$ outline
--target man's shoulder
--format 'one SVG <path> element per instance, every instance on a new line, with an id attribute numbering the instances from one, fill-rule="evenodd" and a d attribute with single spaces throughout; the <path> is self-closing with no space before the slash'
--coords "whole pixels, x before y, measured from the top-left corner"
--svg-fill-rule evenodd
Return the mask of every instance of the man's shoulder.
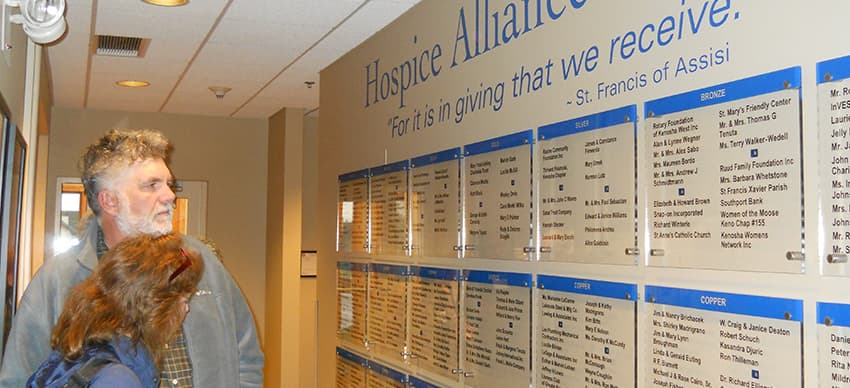
<path id="1" fill-rule="evenodd" d="M 46 260 L 36 273 L 36 278 L 41 278 L 52 281 L 70 280 L 74 278 L 84 266 L 82 263 L 83 248 L 78 246 Z"/>
<path id="2" fill-rule="evenodd" d="M 203 242 L 202 242 L 200 238 L 190 235 L 182 234 L 178 234 L 182 238 L 185 246 L 191 249 L 199 251 L 202 255 L 213 254 L 213 253 L 209 246 Z"/>
<path id="3" fill-rule="evenodd" d="M 203 258 L 205 268 L 205 272 L 219 274 L 229 274 L 222 262 L 220 255 L 208 239 L 200 239 L 196 237 L 188 235 L 182 235 L 184 242 L 184 246 L 190 249 L 197 251 Z"/>

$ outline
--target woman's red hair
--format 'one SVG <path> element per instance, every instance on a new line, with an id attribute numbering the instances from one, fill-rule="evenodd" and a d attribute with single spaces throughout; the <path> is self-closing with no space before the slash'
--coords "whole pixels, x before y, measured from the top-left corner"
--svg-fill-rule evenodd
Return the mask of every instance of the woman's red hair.
<path id="1" fill-rule="evenodd" d="M 144 344 L 159 364 L 161 350 L 176 334 L 183 321 L 181 297 L 188 297 L 196 290 L 203 271 L 203 262 L 199 254 L 182 248 L 182 240 L 178 235 L 171 233 L 162 236 L 140 235 L 126 239 L 104 254 L 92 275 L 71 290 L 51 336 L 51 345 L 63 353 L 66 358 L 72 360 L 78 358 L 86 345 L 111 342 L 116 334 L 125 335 Z"/>

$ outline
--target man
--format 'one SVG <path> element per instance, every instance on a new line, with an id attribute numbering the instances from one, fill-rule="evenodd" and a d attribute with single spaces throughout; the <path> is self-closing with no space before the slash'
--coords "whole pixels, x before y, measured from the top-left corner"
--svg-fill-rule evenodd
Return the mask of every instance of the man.
<path id="1" fill-rule="evenodd" d="M 152 130 L 124 131 L 111 130 L 88 149 L 81 161 L 83 183 L 89 204 L 95 214 L 85 224 L 80 244 L 64 253 L 46 261 L 25 291 L 12 327 L 0 371 L 0 387 L 22 387 L 29 376 L 50 353 L 50 333 L 58 318 L 69 289 L 89 276 L 101 255 L 127 237 L 139 233 L 163 234 L 171 231 L 174 194 L 169 185 L 172 178 L 166 163 L 170 146 L 162 134 Z M 186 246 L 202 254 L 205 268 L 198 290 L 191 301 L 191 310 L 175 342 L 166 347 L 159 387 L 260 387 L 263 383 L 263 356 L 259 346 L 254 320 L 241 291 L 207 245 L 191 237 L 184 237 Z"/>

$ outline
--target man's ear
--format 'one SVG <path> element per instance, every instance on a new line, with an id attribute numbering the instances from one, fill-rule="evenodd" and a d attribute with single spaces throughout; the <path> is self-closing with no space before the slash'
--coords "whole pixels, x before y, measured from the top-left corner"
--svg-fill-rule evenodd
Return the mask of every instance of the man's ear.
<path id="1" fill-rule="evenodd" d="M 116 216 L 119 212 L 119 199 L 117 195 L 113 192 L 109 190 L 101 190 L 98 194 L 97 199 L 100 205 L 102 211 L 109 215 Z"/>

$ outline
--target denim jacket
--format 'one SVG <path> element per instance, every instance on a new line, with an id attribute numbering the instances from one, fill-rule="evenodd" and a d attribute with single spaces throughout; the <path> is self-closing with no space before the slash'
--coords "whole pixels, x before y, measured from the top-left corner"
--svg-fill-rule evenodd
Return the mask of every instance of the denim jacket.
<path id="1" fill-rule="evenodd" d="M 186 247 L 201 253 L 204 260 L 204 272 L 196 293 L 190 301 L 190 311 L 183 325 L 193 372 L 193 386 L 198 387 L 262 387 L 264 358 L 260 348 L 254 319 L 242 293 L 216 255 L 203 243 L 191 237 L 183 236 Z M 91 217 L 80 244 L 66 252 L 46 261 L 36 274 L 24 293 L 14 320 L 0 369 L 0 388 L 23 387 L 28 378 L 51 352 L 50 333 L 57 320 L 70 288 L 88 277 L 97 263 L 96 246 L 98 225 L 95 217 Z"/>
<path id="2" fill-rule="evenodd" d="M 104 366 L 90 378 L 90 388 L 106 387 L 111 388 L 121 387 L 146 388 L 158 388 L 159 374 L 148 350 L 140 343 L 134 342 L 126 336 L 116 336 L 114 340 L 109 343 L 86 346 L 82 355 L 75 360 L 71 361 L 65 359 L 61 352 L 55 349 L 27 382 L 27 388 L 50 387 L 59 387 L 68 382 L 73 375 L 91 359 L 98 358 L 113 361 Z"/>

